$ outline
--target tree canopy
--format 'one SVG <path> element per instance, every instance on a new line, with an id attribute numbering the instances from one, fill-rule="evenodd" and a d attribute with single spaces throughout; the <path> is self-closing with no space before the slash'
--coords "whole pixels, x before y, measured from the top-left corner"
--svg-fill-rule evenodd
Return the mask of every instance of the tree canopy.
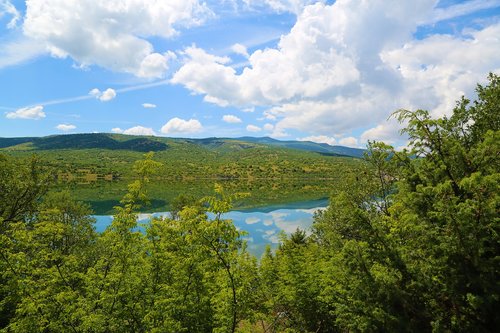
<path id="1" fill-rule="evenodd" d="M 370 142 L 363 167 L 356 173 L 345 173 L 343 183 L 333 190 L 328 209 L 316 213 L 311 231 L 298 230 L 289 236 L 283 234 L 279 248 L 273 252 L 269 248 L 259 261 L 248 253 L 240 231 L 224 216 L 235 197 L 216 186 L 214 195 L 197 200 L 189 196 L 179 197 L 171 217 L 154 218 L 146 225 L 137 225 L 137 214 L 143 202 L 147 202 L 147 182 L 159 166 L 151 153 L 134 165 L 136 180 L 130 184 L 110 226 L 102 233 L 96 233 L 89 208 L 65 192 L 48 191 L 49 174 L 38 166 L 36 157 L 26 163 L 0 154 L 0 332 L 7 332 L 366 332 L 495 332 L 500 325 L 500 191 L 500 77 L 490 74 L 488 86 L 478 86 L 475 102 L 462 97 L 449 117 L 433 119 L 427 111 L 399 110 L 393 115 L 406 126 L 404 131 L 409 138 L 409 148 L 400 152 L 383 143 Z"/>

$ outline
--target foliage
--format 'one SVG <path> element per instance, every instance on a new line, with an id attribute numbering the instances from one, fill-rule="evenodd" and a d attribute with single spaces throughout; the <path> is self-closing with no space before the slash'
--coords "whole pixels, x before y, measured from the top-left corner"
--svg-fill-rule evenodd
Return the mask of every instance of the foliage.
<path id="1" fill-rule="evenodd" d="M 500 325 L 499 218 L 500 198 L 500 77 L 491 74 L 489 86 L 478 86 L 478 100 L 472 103 L 463 97 L 450 116 L 435 120 L 425 111 L 398 110 L 394 116 L 405 124 L 411 150 L 398 152 L 383 143 L 370 143 L 365 164 L 359 165 L 358 172 L 346 172 L 334 192 L 328 210 L 316 213 L 312 231 L 298 230 L 290 236 L 282 235 L 280 246 L 274 253 L 268 248 L 259 263 L 248 253 L 240 231 L 224 215 L 240 195 L 230 195 L 220 186 L 215 186 L 215 193 L 200 200 L 188 197 L 178 198 L 176 214 L 169 218 L 155 218 L 147 225 L 138 225 L 136 214 L 147 197 L 146 185 L 162 167 L 149 153 L 134 165 L 135 176 L 116 211 L 112 224 L 102 233 L 95 233 L 89 207 L 78 202 L 66 191 L 45 194 L 49 178 L 36 161 L 19 165 L 9 157 L 0 156 L 0 213 L 0 332 L 307 332 L 387 331 L 406 332 L 495 332 Z"/>
<path id="2" fill-rule="evenodd" d="M 398 152 L 383 143 L 370 143 L 366 156 L 367 167 L 356 174 L 347 174 L 343 183 L 336 188 L 327 210 L 316 214 L 312 234 L 308 237 L 299 231 L 284 240 L 274 256 L 269 250 L 262 259 L 260 269 L 264 307 L 261 311 L 267 332 L 292 331 L 326 332 L 331 331 L 426 331 L 495 332 L 500 323 L 497 310 L 500 306 L 499 237 L 500 127 L 500 77 L 491 74 L 489 86 L 478 86 L 478 100 L 473 103 L 464 98 L 458 102 L 450 118 L 433 119 L 426 110 L 395 112 L 396 119 L 407 124 L 405 131 L 409 135 L 411 151 Z"/>

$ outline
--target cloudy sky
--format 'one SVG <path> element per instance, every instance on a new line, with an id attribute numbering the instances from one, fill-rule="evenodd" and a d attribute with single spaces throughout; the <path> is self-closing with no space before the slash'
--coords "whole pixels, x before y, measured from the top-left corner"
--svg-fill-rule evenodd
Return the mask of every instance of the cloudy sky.
<path id="1" fill-rule="evenodd" d="M 437 116 L 449 113 L 461 95 L 472 96 L 477 82 L 484 83 L 489 72 L 500 73 L 500 0 L 407 0 L 348 0 L 328 1 L 304 0 L 0 0 L 0 137 L 39 136 L 61 133 L 105 132 L 182 137 L 206 137 L 269 136 L 279 139 L 299 139 L 362 147 L 369 140 L 383 140 L 396 146 L 405 145 L 404 138 L 398 137 L 398 124 L 388 118 L 396 109 L 427 109 Z"/>

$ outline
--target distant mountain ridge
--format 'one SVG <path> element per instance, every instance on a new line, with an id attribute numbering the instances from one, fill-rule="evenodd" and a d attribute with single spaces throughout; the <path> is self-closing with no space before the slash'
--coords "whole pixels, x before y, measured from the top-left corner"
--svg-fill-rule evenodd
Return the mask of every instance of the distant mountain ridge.
<path id="1" fill-rule="evenodd" d="M 363 157 L 364 149 L 353 148 L 342 146 L 334 146 L 323 143 L 319 143 L 308 141 L 296 141 L 292 140 L 284 141 L 278 140 L 268 137 L 257 137 L 219 138 L 215 137 L 209 138 L 173 138 L 146 136 L 135 136 L 119 134 L 97 133 L 89 133 L 87 134 L 69 134 L 40 137 L 0 138 L 0 149 L 33 150 L 72 149 L 92 149 L 94 148 L 116 150 L 127 150 L 143 152 L 168 150 L 170 144 L 193 144 L 204 147 L 208 149 L 221 150 L 225 150 L 246 149 L 258 146 L 262 146 L 300 150 L 319 153 L 325 155 L 338 156 Z"/>
<path id="2" fill-rule="evenodd" d="M 309 151 L 321 153 L 329 155 L 335 155 L 357 157 L 362 158 L 365 151 L 364 149 L 345 147 L 347 146 L 331 145 L 324 143 L 318 143 L 310 141 L 298 141 L 292 140 L 284 141 L 278 140 L 268 137 L 240 137 L 235 140 L 265 144 L 287 148 Z"/>

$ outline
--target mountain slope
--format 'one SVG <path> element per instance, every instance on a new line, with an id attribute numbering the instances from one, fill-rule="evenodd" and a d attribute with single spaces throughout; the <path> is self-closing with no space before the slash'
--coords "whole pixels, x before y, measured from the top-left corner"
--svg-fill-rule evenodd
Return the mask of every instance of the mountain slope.
<path id="1" fill-rule="evenodd" d="M 124 140 L 118 140 L 111 135 L 103 133 L 90 133 L 88 134 L 78 134 L 58 135 L 36 138 L 0 138 L 0 148 L 7 148 L 16 146 L 22 144 L 30 143 L 26 148 L 34 150 L 69 149 L 90 149 L 95 148 L 117 150 L 127 150 L 143 152 L 167 150 L 168 146 L 166 143 L 151 139 L 147 137 L 135 137 L 131 136 Z"/>
<path id="2" fill-rule="evenodd" d="M 356 157 L 363 158 L 364 149 L 353 148 L 342 146 L 337 145 L 333 146 L 325 143 L 319 143 L 308 141 L 284 141 L 278 140 L 268 137 L 242 137 L 240 138 L 236 138 L 236 140 L 270 145 L 294 149 L 316 152 L 329 155 L 335 155 Z"/>
<path id="3" fill-rule="evenodd" d="M 226 152 L 259 147 L 273 147 L 291 149 L 319 153 L 323 155 L 339 156 L 362 157 L 365 150 L 340 146 L 332 146 L 325 143 L 318 143 L 307 141 L 281 141 L 267 137 L 213 138 L 194 139 L 184 138 L 173 138 L 142 136 L 133 136 L 118 134 L 90 133 L 88 134 L 76 134 L 56 135 L 34 138 L 0 138 L 0 149 L 19 150 L 42 150 L 65 149 L 90 149 L 94 148 L 116 150 L 127 150 L 141 152 L 166 150 L 172 145 L 200 146 L 208 150 Z"/>

